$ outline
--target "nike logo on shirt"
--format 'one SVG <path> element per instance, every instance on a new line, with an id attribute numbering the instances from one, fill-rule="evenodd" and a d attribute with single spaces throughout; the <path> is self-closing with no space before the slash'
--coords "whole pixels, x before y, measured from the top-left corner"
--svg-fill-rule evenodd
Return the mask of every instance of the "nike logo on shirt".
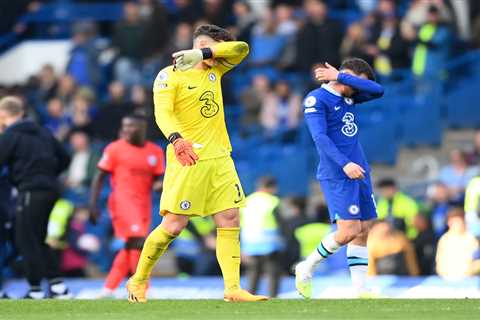
<path id="1" fill-rule="evenodd" d="M 342 108 L 339 106 L 335 106 L 334 109 L 336 111 L 340 110 Z"/>
<path id="2" fill-rule="evenodd" d="M 197 88 L 197 86 L 188 86 L 188 89 L 193 89 Z"/>

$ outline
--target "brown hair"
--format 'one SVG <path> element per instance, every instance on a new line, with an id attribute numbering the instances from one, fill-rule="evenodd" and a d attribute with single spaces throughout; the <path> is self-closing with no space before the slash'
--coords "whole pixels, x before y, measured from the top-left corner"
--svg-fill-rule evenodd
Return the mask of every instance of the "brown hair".
<path id="1" fill-rule="evenodd" d="M 352 71 L 357 75 L 365 74 L 369 80 L 371 80 L 375 81 L 375 75 L 373 70 L 371 66 L 364 60 L 360 58 L 351 58 L 344 60 L 339 70 L 343 70 L 347 69 Z"/>
<path id="2" fill-rule="evenodd" d="M 234 41 L 235 37 L 227 30 L 223 28 L 217 26 L 215 25 L 207 24 L 205 25 L 200 25 L 194 32 L 193 37 L 194 39 L 198 37 L 198 36 L 205 35 L 211 37 L 213 40 L 218 41 Z"/>

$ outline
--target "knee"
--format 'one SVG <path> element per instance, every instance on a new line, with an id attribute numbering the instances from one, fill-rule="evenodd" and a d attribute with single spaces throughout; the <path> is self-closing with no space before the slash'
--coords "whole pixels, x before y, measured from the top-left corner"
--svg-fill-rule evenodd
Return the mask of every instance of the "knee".
<path id="1" fill-rule="evenodd" d="M 357 235 L 356 240 L 362 243 L 366 244 L 370 230 L 371 230 L 372 224 L 371 222 L 367 221 L 366 223 L 362 223 L 361 230 L 361 232 Z"/>
<path id="2" fill-rule="evenodd" d="M 166 231 L 172 235 L 177 236 L 181 233 L 188 223 L 188 219 L 183 219 L 183 217 L 176 218 L 165 217 L 161 224 L 161 227 Z"/>
<path id="3" fill-rule="evenodd" d="M 225 212 L 223 212 L 214 216 L 215 221 L 218 228 L 235 228 L 240 226 L 240 218 L 239 211 L 237 210 L 229 210 Z"/>
<path id="4" fill-rule="evenodd" d="M 177 236 L 181 233 L 186 226 L 187 225 L 179 222 L 175 222 L 173 223 L 165 224 L 164 226 L 162 223 L 162 226 L 166 231 L 172 235 Z"/>
<path id="5" fill-rule="evenodd" d="M 345 228 L 342 228 L 338 230 L 336 236 L 336 240 L 339 244 L 344 245 L 349 243 L 356 238 L 361 234 L 362 234 L 362 229 L 360 224 L 352 224 L 352 225 Z"/>

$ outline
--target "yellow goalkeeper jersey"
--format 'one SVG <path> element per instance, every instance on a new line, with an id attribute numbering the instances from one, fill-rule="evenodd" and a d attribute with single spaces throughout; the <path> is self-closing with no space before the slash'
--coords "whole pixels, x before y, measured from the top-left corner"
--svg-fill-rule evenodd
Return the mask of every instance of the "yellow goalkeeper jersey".
<path id="1" fill-rule="evenodd" d="M 248 53 L 248 45 L 243 42 L 222 42 L 214 47 L 221 46 L 218 57 L 216 54 L 216 66 L 204 70 L 198 69 L 192 69 L 185 71 L 174 70 L 173 66 L 167 67 L 160 71 L 154 82 L 153 88 L 156 123 L 167 138 L 173 132 L 179 132 L 185 140 L 191 141 L 194 145 L 194 150 L 201 160 L 216 158 L 230 155 L 232 150 L 225 122 L 223 101 L 221 85 L 221 79 L 224 73 L 228 71 L 241 61 Z M 170 146 L 167 150 L 167 157 L 171 158 L 173 154 Z M 246 50 L 238 50 L 239 44 L 245 46 Z M 229 58 L 221 58 L 222 52 Z"/>

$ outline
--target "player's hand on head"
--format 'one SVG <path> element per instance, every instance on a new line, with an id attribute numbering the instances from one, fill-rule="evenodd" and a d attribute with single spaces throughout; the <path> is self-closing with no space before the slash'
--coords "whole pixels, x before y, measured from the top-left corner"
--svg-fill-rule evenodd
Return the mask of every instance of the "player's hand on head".
<path id="1" fill-rule="evenodd" d="M 201 50 L 199 49 L 192 49 L 190 50 L 184 50 L 176 52 L 172 54 L 172 58 L 174 59 L 174 66 L 175 68 L 180 70 L 181 71 L 185 71 L 193 68 L 194 67 L 203 60 L 203 54 Z"/>
<path id="2" fill-rule="evenodd" d="M 191 166 L 196 164 L 196 162 L 199 158 L 197 154 L 193 151 L 193 147 L 192 143 L 188 141 L 181 138 L 177 138 L 173 143 L 173 145 L 175 152 L 175 156 L 182 166 Z"/>
<path id="3" fill-rule="evenodd" d="M 364 179 L 365 177 L 365 171 L 362 167 L 357 164 L 353 162 L 349 162 L 348 164 L 343 167 L 343 170 L 347 176 L 351 179 Z"/>
<path id="4" fill-rule="evenodd" d="M 338 77 L 339 72 L 337 69 L 326 62 L 324 67 L 319 67 L 314 70 L 314 72 L 316 80 L 321 81 L 336 81 Z"/>

